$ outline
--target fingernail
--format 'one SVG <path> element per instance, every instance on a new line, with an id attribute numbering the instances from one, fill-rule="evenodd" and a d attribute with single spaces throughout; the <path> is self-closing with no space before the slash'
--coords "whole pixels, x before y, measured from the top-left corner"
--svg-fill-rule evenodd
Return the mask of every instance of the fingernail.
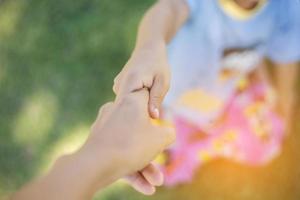
<path id="1" fill-rule="evenodd" d="M 154 118 L 157 118 L 158 119 L 160 114 L 159 111 L 159 109 L 158 108 L 154 108 L 153 111 Z"/>
<path id="2" fill-rule="evenodd" d="M 144 188 L 143 194 L 144 192 L 144 194 L 149 196 L 154 194 L 156 192 L 156 188 L 153 186 L 152 186 L 148 188 Z"/>

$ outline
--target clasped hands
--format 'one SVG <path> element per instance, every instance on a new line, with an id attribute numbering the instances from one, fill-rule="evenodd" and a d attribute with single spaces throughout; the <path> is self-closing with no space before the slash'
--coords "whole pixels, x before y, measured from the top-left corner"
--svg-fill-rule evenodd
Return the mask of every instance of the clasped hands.
<path id="1" fill-rule="evenodd" d="M 152 123 L 148 110 L 149 92 L 147 89 L 141 89 L 126 94 L 117 96 L 115 102 L 105 104 L 100 110 L 98 116 L 91 129 L 91 134 L 83 148 L 96 149 L 99 153 L 105 151 L 109 158 L 104 158 L 109 160 L 114 165 L 109 167 L 115 170 L 115 179 L 123 177 L 137 190 L 147 195 L 155 193 L 155 186 L 160 186 L 163 182 L 163 176 L 160 171 L 155 165 L 151 164 L 152 160 L 169 145 L 175 141 L 175 134 L 173 129 L 168 127 L 160 127 Z"/>

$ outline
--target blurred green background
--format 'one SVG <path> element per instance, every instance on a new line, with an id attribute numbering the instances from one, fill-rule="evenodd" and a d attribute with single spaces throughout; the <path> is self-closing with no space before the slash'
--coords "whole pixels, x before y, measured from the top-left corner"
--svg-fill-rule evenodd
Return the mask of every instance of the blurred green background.
<path id="1" fill-rule="evenodd" d="M 0 0 L 0 198 L 4 198 L 14 191 L 31 178 L 44 172 L 55 158 L 62 153 L 70 152 L 78 147 L 88 135 L 90 125 L 95 118 L 99 107 L 105 102 L 113 99 L 112 86 L 114 77 L 123 66 L 129 56 L 134 44 L 137 25 L 141 16 L 155 0 Z M 268 166 L 261 168 L 253 168 L 242 166 L 223 160 L 215 161 L 203 167 L 199 172 L 193 183 L 171 189 L 162 188 L 152 197 L 145 197 L 139 194 L 123 183 L 119 182 L 106 189 L 94 198 L 99 200 L 138 199 L 210 199 L 215 200 L 228 199 L 279 199 L 300 199 L 300 138 L 299 133 L 300 123 L 299 108 L 296 116 L 293 134 L 288 137 L 282 155 Z"/>

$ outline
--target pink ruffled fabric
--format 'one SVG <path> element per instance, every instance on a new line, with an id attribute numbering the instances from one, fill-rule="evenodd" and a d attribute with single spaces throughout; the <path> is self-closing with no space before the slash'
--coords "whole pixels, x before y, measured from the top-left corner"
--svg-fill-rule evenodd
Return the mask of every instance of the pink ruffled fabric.
<path id="1" fill-rule="evenodd" d="M 271 90 L 267 84 L 263 83 L 259 83 L 250 86 L 243 91 L 237 92 L 230 100 L 224 110 L 223 115 L 219 121 L 204 133 L 202 128 L 195 123 L 191 123 L 182 116 L 173 116 L 172 122 L 176 129 L 177 135 L 177 143 L 167 152 L 168 161 L 162 167 L 165 177 L 165 184 L 169 186 L 175 185 L 181 183 L 186 183 L 191 181 L 196 170 L 204 164 L 213 159 L 220 158 L 227 158 L 245 164 L 255 166 L 263 165 L 269 162 L 280 153 L 281 145 L 284 138 L 284 125 L 281 119 L 276 113 L 270 100 Z"/>

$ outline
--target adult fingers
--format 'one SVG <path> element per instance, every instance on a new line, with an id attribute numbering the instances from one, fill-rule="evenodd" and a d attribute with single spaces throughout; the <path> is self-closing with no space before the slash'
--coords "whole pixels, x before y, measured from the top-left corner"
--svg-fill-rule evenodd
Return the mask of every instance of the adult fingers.
<path id="1" fill-rule="evenodd" d="M 133 174 L 126 177 L 125 179 L 133 188 L 139 192 L 140 192 L 146 195 L 151 195 L 155 193 L 155 187 L 148 182 L 140 172 L 137 172 Z"/>
<path id="2" fill-rule="evenodd" d="M 150 164 L 145 167 L 145 168 L 140 171 L 146 180 L 151 184 L 155 186 L 161 186 L 163 183 L 163 175 L 159 168 L 153 164 L 151 162 Z"/>

